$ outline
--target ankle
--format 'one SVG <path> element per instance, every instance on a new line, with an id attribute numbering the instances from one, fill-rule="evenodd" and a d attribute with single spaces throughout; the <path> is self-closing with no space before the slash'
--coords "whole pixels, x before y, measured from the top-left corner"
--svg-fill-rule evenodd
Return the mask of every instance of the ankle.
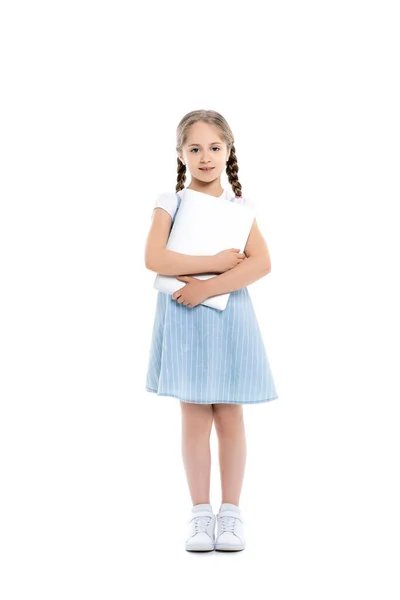
<path id="1" fill-rule="evenodd" d="M 220 508 L 220 512 L 224 510 L 234 510 L 232 511 L 240 512 L 240 508 L 239 505 L 232 503 L 226 502 L 222 502 Z"/>
<path id="2" fill-rule="evenodd" d="M 191 511 L 212 509 L 211 505 L 208 501 L 208 503 L 201 503 L 193 504 L 192 509 L 193 510 Z"/>

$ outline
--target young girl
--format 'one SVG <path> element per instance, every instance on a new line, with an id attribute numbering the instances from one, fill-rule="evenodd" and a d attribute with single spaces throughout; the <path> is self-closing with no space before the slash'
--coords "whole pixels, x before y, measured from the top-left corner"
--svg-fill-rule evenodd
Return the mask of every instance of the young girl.
<path id="1" fill-rule="evenodd" d="M 243 254 L 237 249 L 226 249 L 215 255 L 193 256 L 166 250 L 166 245 L 174 219 L 186 189 L 229 201 L 245 202 L 238 176 L 238 165 L 231 129 L 222 115 L 212 110 L 196 110 L 185 115 L 178 125 L 176 149 L 178 158 L 176 193 L 163 193 L 157 197 L 145 251 L 145 266 L 156 273 L 176 276 L 183 286 L 172 294 L 158 293 L 145 390 L 161 395 L 180 399 L 182 422 L 182 455 L 193 507 L 189 521 L 189 531 L 185 546 L 186 550 L 197 551 L 220 550 L 229 551 L 245 549 L 244 523 L 239 504 L 246 459 L 246 445 L 242 405 L 265 402 L 278 398 L 261 333 L 247 286 L 270 272 L 271 268 L 269 251 L 255 218 Z M 213 422 L 218 438 L 222 499 L 219 513 L 214 516 L 210 501 L 210 435 Z M 206 298 L 229 292 L 230 296 L 225 310 L 221 311 L 201 304 Z M 221 188 L 221 176 L 225 170 L 233 191 Z M 217 273 L 214 277 L 202 281 L 192 276 L 201 273 Z M 190 186 L 184 187 L 187 168 L 191 176 Z"/>

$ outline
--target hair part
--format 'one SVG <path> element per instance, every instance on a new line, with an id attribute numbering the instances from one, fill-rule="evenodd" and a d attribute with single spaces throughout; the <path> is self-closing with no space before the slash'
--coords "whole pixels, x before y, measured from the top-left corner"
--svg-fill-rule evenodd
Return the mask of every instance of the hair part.
<path id="1" fill-rule="evenodd" d="M 195 122 L 200 121 L 207 123 L 217 128 L 228 149 L 229 157 L 226 166 L 226 173 L 236 197 L 242 197 L 242 187 L 239 181 L 238 174 L 239 169 L 237 160 L 233 134 L 225 118 L 219 113 L 213 110 L 196 110 L 188 113 L 182 118 L 178 125 L 176 135 L 176 151 L 182 153 L 182 148 L 187 139 L 189 127 Z M 176 193 L 183 189 L 186 178 L 186 166 L 177 156 L 177 174 Z"/>

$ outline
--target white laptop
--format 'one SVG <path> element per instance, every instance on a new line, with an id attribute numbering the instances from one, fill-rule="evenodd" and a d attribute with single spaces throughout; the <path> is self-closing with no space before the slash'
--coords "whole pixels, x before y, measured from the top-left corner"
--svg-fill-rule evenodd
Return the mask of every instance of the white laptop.
<path id="1" fill-rule="evenodd" d="M 178 193 L 182 199 L 175 215 L 166 248 L 173 251 L 193 255 L 211 255 L 230 248 L 239 248 L 243 253 L 255 216 L 255 211 L 253 206 L 230 201 L 227 190 L 220 198 L 186 188 Z M 162 292 L 172 294 L 179 289 L 184 287 L 185 283 L 172 276 L 157 274 L 154 283 L 154 288 Z M 202 304 L 211 308 L 222 310 L 226 308 L 230 293 L 224 293 L 206 299 Z M 218 275 L 214 273 L 190 275 L 199 279 L 207 279 Z"/>

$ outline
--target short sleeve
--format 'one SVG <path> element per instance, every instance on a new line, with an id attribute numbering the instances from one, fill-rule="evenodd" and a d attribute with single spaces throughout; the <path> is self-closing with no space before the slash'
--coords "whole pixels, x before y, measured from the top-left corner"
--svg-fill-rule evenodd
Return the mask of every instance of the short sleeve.
<path id="1" fill-rule="evenodd" d="M 257 213 L 257 204 L 255 200 L 251 198 L 245 197 L 241 197 L 236 199 L 237 203 L 243 205 L 247 207 L 254 212 L 255 216 Z"/>
<path id="2" fill-rule="evenodd" d="M 153 209 L 158 208 L 158 207 L 163 209 L 170 214 L 172 220 L 173 219 L 177 208 L 177 197 L 175 193 L 162 193 L 157 196 Z"/>

